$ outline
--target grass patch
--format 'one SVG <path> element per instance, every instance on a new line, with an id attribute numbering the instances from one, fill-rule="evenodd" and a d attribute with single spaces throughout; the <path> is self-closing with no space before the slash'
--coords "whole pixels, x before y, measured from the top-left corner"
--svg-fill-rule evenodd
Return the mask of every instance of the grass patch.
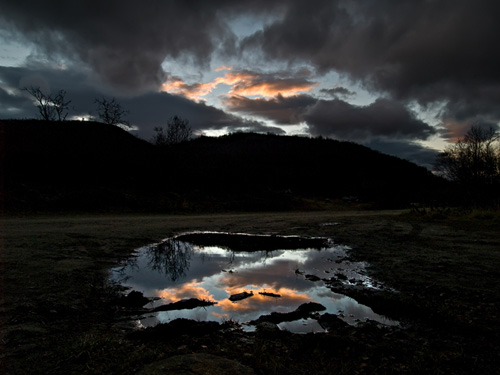
<path id="1" fill-rule="evenodd" d="M 497 211 L 482 211 L 459 214 L 451 213 L 444 217 L 430 219 L 407 212 L 329 212 L 161 216 L 69 216 L 6 218 L 1 226 L 4 248 L 1 266 L 5 282 L 0 317 L 3 322 L 0 363 L 7 374 L 135 374 L 147 364 L 179 354 L 203 352 L 236 360 L 253 368 L 256 374 L 328 374 L 332 373 L 409 374 L 493 374 L 500 368 L 500 291 L 497 285 L 500 278 L 500 231 Z M 337 328 L 327 334 L 295 335 L 285 333 L 269 337 L 223 329 L 189 332 L 183 328 L 172 334 L 160 334 L 147 339 L 132 335 L 124 324 L 124 311 L 116 305 L 117 299 L 106 282 L 107 270 L 138 247 L 183 232 L 197 230 L 241 232 L 257 234 L 277 234 L 332 238 L 336 243 L 351 246 L 351 259 L 367 261 L 370 275 L 398 291 L 367 295 L 365 300 L 368 305 L 399 307 L 396 317 L 410 324 L 403 329 L 381 329 L 369 324 L 360 328 Z"/>

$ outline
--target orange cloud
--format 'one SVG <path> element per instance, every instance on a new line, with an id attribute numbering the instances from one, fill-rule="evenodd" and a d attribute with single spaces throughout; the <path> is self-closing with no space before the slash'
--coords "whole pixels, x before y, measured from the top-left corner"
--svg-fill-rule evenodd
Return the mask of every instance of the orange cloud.
<path id="1" fill-rule="evenodd" d="M 172 77 L 162 85 L 161 90 L 175 94 L 181 95 L 194 100 L 198 100 L 212 92 L 218 85 L 223 84 L 230 86 L 228 95 L 252 96 L 273 97 L 279 95 L 285 97 L 297 95 L 298 93 L 307 92 L 314 88 L 318 83 L 309 80 L 303 77 L 293 77 L 279 73 L 266 73 L 266 74 L 245 70 L 234 72 L 230 71 L 210 82 L 204 83 L 187 84 L 178 77 Z M 216 71 L 229 70 L 232 68 L 224 66 L 216 69 Z"/>
<path id="2" fill-rule="evenodd" d="M 188 98 L 192 100 L 198 100 L 210 93 L 218 85 L 213 82 L 205 83 L 197 83 L 189 85 L 184 82 L 178 77 L 173 77 L 166 82 L 161 85 L 160 91 L 167 92 L 178 95 L 181 95 Z"/>
<path id="3" fill-rule="evenodd" d="M 278 95 L 285 97 L 297 95 L 300 92 L 308 92 L 317 85 L 317 83 L 296 81 L 290 80 L 278 79 L 273 81 L 242 81 L 237 83 L 230 92 L 231 95 L 250 96 L 254 96 L 273 97 Z"/>
<path id="4" fill-rule="evenodd" d="M 218 301 L 218 305 L 224 313 L 221 316 L 225 316 L 233 312 L 244 312 L 261 311 L 266 310 L 265 306 L 269 306 L 269 304 L 278 305 L 286 308 L 286 310 L 292 311 L 300 305 L 312 300 L 307 294 L 300 293 L 294 289 L 284 288 L 275 289 L 266 287 L 265 291 L 281 295 L 281 297 L 277 298 L 261 295 L 257 292 L 264 291 L 263 288 L 259 288 L 253 289 L 254 295 L 243 300 L 235 302 L 225 299 L 221 301 Z M 244 291 L 240 288 L 229 289 L 229 295 Z M 246 291 L 250 291 L 247 288 Z"/>
<path id="5" fill-rule="evenodd" d="M 234 69 L 230 66 L 223 66 L 225 65 L 221 66 L 213 70 L 218 71 L 230 70 Z"/>
<path id="6" fill-rule="evenodd" d="M 302 78 L 281 77 L 280 74 L 263 74 L 249 71 L 227 72 L 224 77 L 216 78 L 215 83 L 224 83 L 233 87 L 229 90 L 229 95 L 256 96 L 270 97 L 278 95 L 287 96 L 293 96 L 300 92 L 306 92 L 315 87 L 318 83 Z"/>
<path id="7" fill-rule="evenodd" d="M 213 301 L 213 297 L 206 289 L 199 285 L 199 283 L 194 282 L 192 283 L 185 284 L 178 288 L 172 289 L 165 289 L 158 291 L 158 297 L 170 302 L 175 302 L 187 298 L 195 298 L 209 300 Z"/>

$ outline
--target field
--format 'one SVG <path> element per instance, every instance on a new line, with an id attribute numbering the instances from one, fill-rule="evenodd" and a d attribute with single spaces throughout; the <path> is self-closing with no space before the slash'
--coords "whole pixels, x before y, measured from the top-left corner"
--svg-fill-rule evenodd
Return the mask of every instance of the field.
<path id="1" fill-rule="evenodd" d="M 442 215 L 420 215 L 404 211 L 330 211 L 324 212 L 270 213 L 200 215 L 88 215 L 5 217 L 0 220 L 1 258 L 0 353 L 1 369 L 7 374 L 112 374 L 157 373 L 162 366 L 178 374 L 205 374 L 217 367 L 219 374 L 235 371 L 259 374 L 388 374 L 499 374 L 500 362 L 500 228 L 498 215 L 487 213 L 457 213 Z M 107 270 L 126 257 L 133 249 L 178 233 L 192 230 L 201 230 L 331 237 L 337 243 L 352 246 L 352 258 L 369 262 L 369 273 L 395 290 L 376 293 L 356 292 L 352 296 L 380 313 L 401 321 L 403 326 L 389 329 L 368 323 L 356 328 L 339 324 L 327 334 L 292 335 L 286 332 L 268 332 L 246 333 L 208 324 L 182 322 L 146 332 L 134 332 L 123 309 L 118 306 L 119 294 L 107 281 Z"/>

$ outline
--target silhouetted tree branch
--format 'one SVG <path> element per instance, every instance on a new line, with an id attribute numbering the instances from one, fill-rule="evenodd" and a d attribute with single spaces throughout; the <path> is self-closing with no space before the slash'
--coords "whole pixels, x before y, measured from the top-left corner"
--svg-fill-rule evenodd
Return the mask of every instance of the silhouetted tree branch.
<path id="1" fill-rule="evenodd" d="M 154 127 L 155 134 L 151 141 L 155 145 L 163 147 L 164 146 L 168 146 L 190 140 L 193 133 L 191 128 L 189 125 L 189 121 L 178 116 L 173 116 L 175 117 L 170 118 L 165 129 L 161 127 Z"/>
<path id="2" fill-rule="evenodd" d="M 435 170 L 443 176 L 458 183 L 462 187 L 461 198 L 465 204 L 470 204 L 491 207 L 493 207 L 500 202 L 499 188 L 500 180 L 500 154 L 499 133 L 492 128 L 486 129 L 474 124 L 469 130 L 465 136 L 439 154 L 435 162 Z"/>
<path id="3" fill-rule="evenodd" d="M 435 169 L 445 177 L 454 181 L 465 184 L 491 184 L 499 182 L 500 174 L 500 156 L 499 133 L 492 128 L 486 129 L 474 124 L 463 138 L 459 139 L 456 143 L 448 147 L 441 153 L 438 156 L 435 163 Z"/>
<path id="4" fill-rule="evenodd" d="M 24 88 L 23 90 L 29 93 L 35 100 L 35 104 L 39 111 L 42 120 L 49 121 L 64 121 L 68 114 L 69 105 L 71 102 L 71 100 L 65 100 L 66 90 L 60 90 L 53 98 L 50 94 L 46 94 L 38 87 L 34 87 L 32 86 L 28 88 Z"/>
<path id="5" fill-rule="evenodd" d="M 111 125 L 120 125 L 130 127 L 129 123 L 125 118 L 130 112 L 126 110 L 113 97 L 110 101 L 104 97 L 100 99 L 95 99 L 95 103 L 97 104 L 98 115 L 101 120 L 105 123 Z"/>
<path id="6" fill-rule="evenodd" d="M 57 95 L 53 98 L 52 97 L 52 101 L 54 108 L 55 113 L 58 121 L 64 121 L 66 118 L 68 114 L 67 110 L 69 109 L 69 105 L 71 102 L 71 100 L 66 101 L 65 99 L 66 91 L 64 90 L 60 90 Z"/>

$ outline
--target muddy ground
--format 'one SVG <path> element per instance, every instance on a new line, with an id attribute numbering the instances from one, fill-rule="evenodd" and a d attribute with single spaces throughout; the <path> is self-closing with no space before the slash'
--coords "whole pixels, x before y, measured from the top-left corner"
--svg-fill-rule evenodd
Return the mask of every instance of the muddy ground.
<path id="1" fill-rule="evenodd" d="M 149 373 L 204 374 L 213 373 L 296 374 L 491 374 L 500 373 L 500 221 L 497 214 L 416 215 L 399 211 L 359 212 L 333 212 L 234 214 L 175 216 L 93 215 L 9 217 L 0 218 L 1 240 L 0 370 L 7 374 L 122 374 Z M 355 328 L 334 321 L 329 333 L 298 335 L 270 330 L 246 333 L 223 326 L 182 321 L 153 330 L 135 332 L 129 323 L 126 309 L 117 305 L 118 293 L 107 281 L 107 270 L 129 254 L 133 249 L 181 232 L 201 230 L 331 237 L 335 242 L 352 246 L 352 258 L 369 262 L 371 275 L 397 291 L 373 293 L 350 291 L 352 296 L 377 311 L 402 322 L 402 327 L 387 328 L 368 323 Z"/>

